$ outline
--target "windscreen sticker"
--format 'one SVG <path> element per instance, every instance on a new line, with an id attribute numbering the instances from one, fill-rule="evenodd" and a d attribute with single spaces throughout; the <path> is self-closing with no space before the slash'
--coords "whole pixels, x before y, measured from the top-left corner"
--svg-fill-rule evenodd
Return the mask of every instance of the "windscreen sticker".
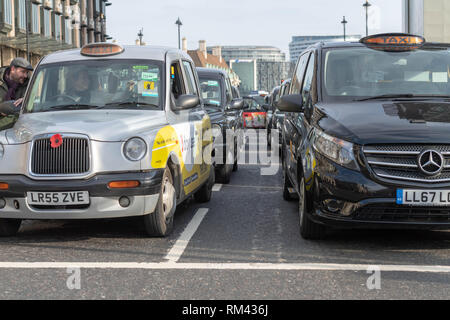
<path id="1" fill-rule="evenodd" d="M 157 81 L 159 77 L 158 78 L 158 73 L 150 72 L 142 72 L 141 78 L 142 80 Z"/>
<path id="2" fill-rule="evenodd" d="M 214 86 L 218 87 L 219 85 L 220 84 L 216 81 L 208 81 L 208 86 Z"/>
<path id="3" fill-rule="evenodd" d="M 148 70 L 149 68 L 149 66 L 142 66 L 136 65 L 138 66 L 133 66 L 133 69 L 136 70 Z"/>
<path id="4" fill-rule="evenodd" d="M 142 96 L 153 97 L 158 97 L 158 88 L 156 82 L 152 81 L 143 80 L 139 82 L 139 86 L 138 93 L 142 95 Z"/>
<path id="5" fill-rule="evenodd" d="M 220 102 L 215 100 L 208 100 L 208 102 L 216 105 L 220 105 Z"/>
<path id="6" fill-rule="evenodd" d="M 448 81 L 448 77 L 447 72 L 432 72 L 432 82 L 435 83 L 447 83 Z"/>

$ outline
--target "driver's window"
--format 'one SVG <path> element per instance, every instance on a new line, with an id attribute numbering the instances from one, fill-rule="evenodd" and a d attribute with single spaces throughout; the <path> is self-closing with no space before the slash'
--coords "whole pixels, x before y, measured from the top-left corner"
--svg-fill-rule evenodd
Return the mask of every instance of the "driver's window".
<path id="1" fill-rule="evenodd" d="M 174 98 L 178 100 L 179 96 L 185 94 L 185 91 L 182 78 L 182 74 L 180 66 L 178 62 L 176 62 L 171 64 L 170 76 L 171 80 L 171 92 Z"/>
<path id="2" fill-rule="evenodd" d="M 41 96 L 44 76 L 47 71 L 48 70 L 44 70 L 39 73 L 35 81 L 38 85 L 34 85 L 33 89 L 29 97 L 27 108 L 27 111 L 30 111 L 40 105 L 42 101 L 41 100 Z"/>
<path id="3" fill-rule="evenodd" d="M 310 99 L 312 83 L 314 74 L 314 70 L 315 58 L 314 54 L 311 54 L 311 55 L 306 72 L 303 84 L 302 91 L 303 103 L 305 107 L 311 100 Z"/>

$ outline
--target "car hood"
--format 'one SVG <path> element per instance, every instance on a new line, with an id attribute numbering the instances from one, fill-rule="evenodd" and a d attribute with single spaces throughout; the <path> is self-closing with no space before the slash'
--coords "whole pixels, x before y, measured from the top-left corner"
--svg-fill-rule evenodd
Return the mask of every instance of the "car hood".
<path id="1" fill-rule="evenodd" d="M 379 143 L 450 143 L 450 103 L 439 101 L 382 101 L 370 102 L 360 102 L 329 104 L 318 105 L 315 113 L 312 118 L 316 126 L 329 134 L 361 145 Z"/>
<path id="2" fill-rule="evenodd" d="M 70 133 L 87 135 L 92 140 L 113 142 L 116 141 L 123 141 L 131 137 L 165 124 L 166 120 L 165 113 L 161 111 L 135 110 L 76 110 L 74 111 L 61 111 L 21 114 L 14 127 L 6 131 L 6 136 L 9 144 L 16 144 L 30 142 L 34 136 L 43 134 Z"/>

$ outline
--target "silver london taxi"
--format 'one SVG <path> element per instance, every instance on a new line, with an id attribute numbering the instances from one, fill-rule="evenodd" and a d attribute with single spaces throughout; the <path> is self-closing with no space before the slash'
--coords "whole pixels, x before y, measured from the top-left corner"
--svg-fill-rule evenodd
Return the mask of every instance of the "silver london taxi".
<path id="1" fill-rule="evenodd" d="M 193 195 L 198 201 L 205 202 L 210 200 L 214 176 L 210 159 L 212 144 L 210 120 L 199 99 L 198 78 L 192 61 L 188 55 L 180 50 L 158 47 L 119 46 L 115 44 L 97 43 L 79 49 L 54 53 L 44 58 L 36 68 L 25 96 L 20 116 L 12 128 L 0 131 L 0 235 L 7 236 L 13 235 L 18 231 L 22 219 L 88 219 L 142 216 L 144 229 L 150 236 L 167 236 L 172 229 L 175 209 L 178 204 Z"/>

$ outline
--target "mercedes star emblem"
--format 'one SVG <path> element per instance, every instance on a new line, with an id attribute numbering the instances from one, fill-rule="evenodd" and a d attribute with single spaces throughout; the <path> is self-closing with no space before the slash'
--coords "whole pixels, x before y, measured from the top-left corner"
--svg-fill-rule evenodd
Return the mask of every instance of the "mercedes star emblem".
<path id="1" fill-rule="evenodd" d="M 442 155 L 438 152 L 434 150 L 425 150 L 419 155 L 418 159 L 418 163 L 419 167 L 423 173 L 430 176 L 439 174 L 440 173 L 444 166 L 444 159 Z"/>

